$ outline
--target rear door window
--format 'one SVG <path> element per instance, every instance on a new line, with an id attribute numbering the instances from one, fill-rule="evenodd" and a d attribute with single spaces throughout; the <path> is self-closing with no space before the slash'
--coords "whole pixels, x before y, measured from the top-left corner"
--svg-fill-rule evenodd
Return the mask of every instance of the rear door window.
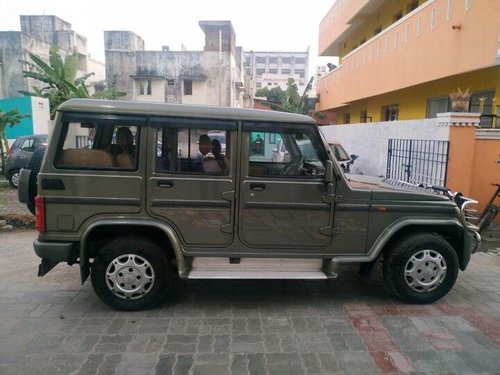
<path id="1" fill-rule="evenodd" d="M 145 124 L 145 119 L 140 118 L 112 116 L 108 117 L 72 115 L 63 119 L 62 136 L 56 155 L 55 164 L 56 168 L 73 169 L 104 169 L 137 170 L 138 162 L 141 126 Z"/>

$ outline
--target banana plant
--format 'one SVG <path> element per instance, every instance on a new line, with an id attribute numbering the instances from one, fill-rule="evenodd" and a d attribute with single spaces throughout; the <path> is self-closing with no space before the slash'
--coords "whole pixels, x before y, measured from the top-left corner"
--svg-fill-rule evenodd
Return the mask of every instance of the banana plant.
<path id="1" fill-rule="evenodd" d="M 13 127 L 21 122 L 25 118 L 30 117 L 30 114 L 21 114 L 17 108 L 11 110 L 6 112 L 0 111 L 0 143 L 1 165 L 1 169 L 5 174 L 5 157 L 9 148 L 6 132 L 8 126 Z"/>
<path id="2" fill-rule="evenodd" d="M 268 100 L 263 103 L 273 110 L 308 115 L 322 120 L 325 116 L 324 114 L 315 110 L 315 106 L 318 100 L 310 98 L 309 94 L 312 88 L 314 77 L 311 77 L 302 94 L 302 96 L 299 92 L 297 84 L 294 78 L 289 78 L 287 82 L 287 87 L 283 96 L 280 102 L 273 101 L 269 101 L 269 95 Z"/>
<path id="3" fill-rule="evenodd" d="M 96 73 L 91 72 L 76 78 L 79 54 L 76 50 L 69 54 L 63 59 L 56 45 L 52 46 L 49 51 L 49 63 L 47 63 L 37 55 L 30 53 L 29 56 L 31 61 L 22 60 L 21 62 L 24 66 L 23 75 L 26 78 L 31 78 L 41 83 L 40 87 L 33 87 L 31 92 L 27 91 L 19 91 L 22 95 L 43 97 L 48 99 L 50 104 L 50 112 L 51 118 L 53 118 L 60 104 L 72 98 L 99 98 L 114 99 L 127 94 L 113 88 L 90 95 L 86 81 Z"/>

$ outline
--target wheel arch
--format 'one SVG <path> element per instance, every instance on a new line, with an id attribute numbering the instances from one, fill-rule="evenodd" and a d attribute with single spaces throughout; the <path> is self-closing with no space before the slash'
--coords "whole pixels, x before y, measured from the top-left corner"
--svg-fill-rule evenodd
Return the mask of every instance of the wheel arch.
<path id="1" fill-rule="evenodd" d="M 80 258 L 80 271 L 82 285 L 88 277 L 90 272 L 90 259 L 96 255 L 101 244 L 108 241 L 111 238 L 121 234 L 136 234 L 156 240 L 177 262 L 178 273 L 181 276 L 187 273 L 187 265 L 182 251 L 182 247 L 178 238 L 173 228 L 163 223 L 154 220 L 134 219 L 119 219 L 111 218 L 109 219 L 101 219 L 89 225 L 82 236 L 79 252 Z"/>
<path id="2" fill-rule="evenodd" d="M 417 219 L 413 220 L 405 220 L 395 225 L 382 233 L 375 242 L 370 252 L 374 251 L 379 256 L 384 254 L 391 246 L 410 234 L 427 232 L 437 234 L 450 243 L 456 253 L 459 260 L 460 269 L 464 271 L 470 259 L 470 255 L 465 251 L 464 240 L 464 229 L 460 221 L 452 219 L 444 220 L 425 220 Z"/>

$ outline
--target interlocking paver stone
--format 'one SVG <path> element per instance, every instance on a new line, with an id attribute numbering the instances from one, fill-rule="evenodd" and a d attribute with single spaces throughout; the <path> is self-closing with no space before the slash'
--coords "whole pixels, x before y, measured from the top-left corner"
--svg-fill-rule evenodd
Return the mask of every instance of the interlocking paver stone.
<path id="1" fill-rule="evenodd" d="M 42 279 L 36 277 L 38 259 L 32 250 L 33 230 L 0 234 L 0 374 L 128 374 L 325 374 L 380 374 L 384 373 L 453 374 L 493 374 L 500 370 L 500 256 L 495 253 L 474 255 L 466 272 L 459 275 L 456 288 L 438 303 L 425 306 L 405 305 L 394 299 L 387 291 L 381 278 L 369 284 L 359 279 L 354 268 L 348 268 L 336 281 L 191 281 L 174 280 L 165 303 L 152 310 L 140 312 L 118 312 L 107 307 L 95 296 L 89 283 L 80 286 L 78 268 L 61 264 Z"/>

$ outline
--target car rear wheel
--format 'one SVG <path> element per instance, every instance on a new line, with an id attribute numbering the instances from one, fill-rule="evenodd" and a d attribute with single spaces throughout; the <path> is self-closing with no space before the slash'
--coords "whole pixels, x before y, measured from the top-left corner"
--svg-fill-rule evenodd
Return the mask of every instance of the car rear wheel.
<path id="1" fill-rule="evenodd" d="M 404 238 L 389 249 L 384 256 L 383 269 L 384 277 L 390 287 L 396 295 L 405 302 L 422 304 L 434 302 L 447 294 L 452 288 L 458 275 L 459 265 L 457 254 L 451 245 L 444 239 L 436 234 L 428 233 L 419 233 Z"/>
<path id="2" fill-rule="evenodd" d="M 95 257 L 91 270 L 91 282 L 96 293 L 103 302 L 118 310 L 133 311 L 146 309 L 152 307 L 161 301 L 166 292 L 172 272 L 171 262 L 168 255 L 156 242 L 137 236 L 125 236 L 115 238 L 108 242 Z"/>
<path id="3" fill-rule="evenodd" d="M 8 179 L 10 184 L 13 188 L 17 189 L 19 184 L 19 170 L 15 170 L 11 172 L 10 171 L 9 177 Z"/>

